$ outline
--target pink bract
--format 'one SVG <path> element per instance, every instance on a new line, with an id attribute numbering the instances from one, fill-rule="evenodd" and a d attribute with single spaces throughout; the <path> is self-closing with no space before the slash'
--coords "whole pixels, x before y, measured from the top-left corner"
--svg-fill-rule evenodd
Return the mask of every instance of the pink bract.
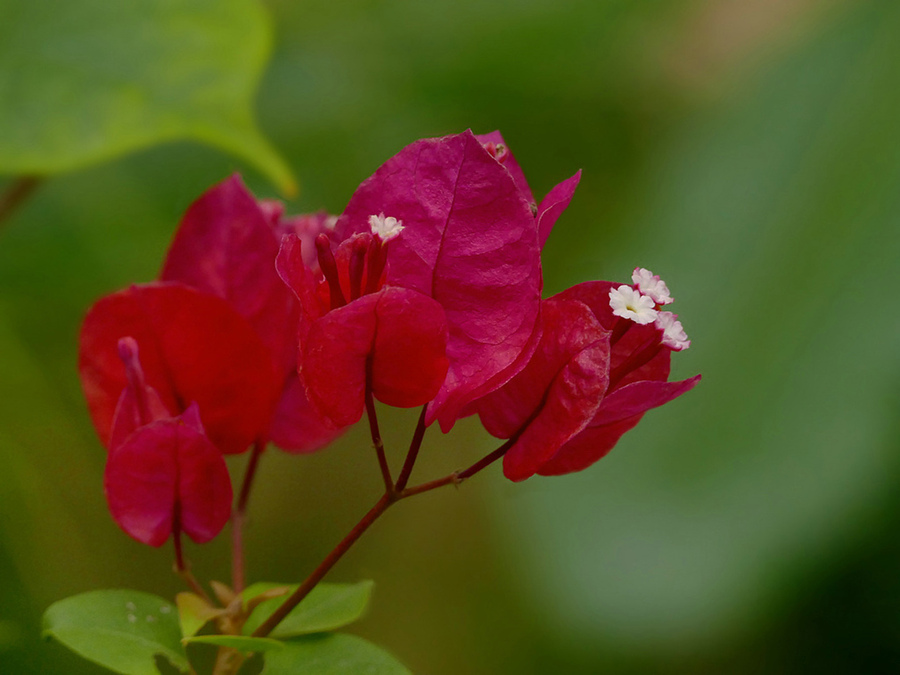
<path id="1" fill-rule="evenodd" d="M 528 196 L 523 193 L 524 178 L 518 170 L 515 175 L 495 158 L 470 131 L 458 135 L 417 141 L 390 159 L 358 188 L 337 224 L 335 232 L 340 240 L 368 230 L 370 216 L 380 214 L 400 220 L 406 229 L 390 244 L 386 284 L 414 290 L 434 299 L 445 309 L 449 331 L 447 349 L 449 368 L 446 379 L 428 411 L 428 422 L 439 419 L 444 432 L 450 429 L 466 404 L 498 387 L 524 365 L 524 360 L 537 344 L 542 281 L 537 226 Z"/>
<path id="2" fill-rule="evenodd" d="M 109 447 L 112 424 L 118 401 L 127 384 L 126 369 L 119 357 L 118 344 L 120 337 L 132 337 L 140 347 L 141 363 L 147 384 L 157 392 L 164 407 L 173 414 L 180 414 L 192 403 L 197 403 L 209 437 L 223 453 L 240 453 L 266 433 L 282 384 L 275 371 L 270 353 L 254 330 L 225 300 L 176 283 L 154 283 L 129 288 L 101 299 L 91 308 L 82 326 L 79 356 L 79 367 L 83 386 L 94 424 L 104 444 Z"/>
<path id="3" fill-rule="evenodd" d="M 701 379 L 700 375 L 681 381 L 669 382 L 671 350 L 662 345 L 662 332 L 652 325 L 637 325 L 613 315 L 609 302 L 609 290 L 617 285 L 606 281 L 585 282 L 566 290 L 554 297 L 580 301 L 589 307 L 599 322 L 615 336 L 619 334 L 611 346 L 609 384 L 607 392 L 594 418 L 584 430 L 567 443 L 536 472 L 542 475 L 557 475 L 583 470 L 607 454 L 623 434 L 635 426 L 648 410 L 668 403 L 693 388 Z"/>
<path id="4" fill-rule="evenodd" d="M 221 452 L 206 438 L 195 412 L 189 412 L 183 417 L 158 420 L 141 427 L 111 451 L 107 463 L 104 482 L 110 510 L 114 519 L 124 531 L 139 542 L 158 547 L 165 543 L 173 532 L 183 531 L 199 544 L 209 541 L 219 533 L 230 517 L 232 496 L 231 482 Z"/>
<path id="5" fill-rule="evenodd" d="M 568 441 L 584 429 L 596 415 L 608 383 L 609 335 L 583 303 L 576 301 L 551 299 L 543 302 L 542 317 L 544 324 L 540 344 L 526 367 L 503 387 L 475 404 L 483 424 L 490 433 L 501 438 L 516 438 L 515 442 L 504 456 L 504 473 L 510 480 L 519 481 L 531 476 Z"/>
<path id="6" fill-rule="evenodd" d="M 327 230 L 331 218 L 325 213 L 285 218 L 280 202 L 258 202 L 247 189 L 237 174 L 211 188 L 191 205 L 183 218 L 169 251 L 161 275 L 163 281 L 177 281 L 226 300 L 254 329 L 268 348 L 278 373 L 283 378 L 280 397 L 270 426 L 264 436 L 283 449 L 292 452 L 311 452 L 334 438 L 336 432 L 313 411 L 297 378 L 297 327 L 299 307 L 294 295 L 277 275 L 275 261 L 283 236 L 293 234 L 305 242 L 310 250 L 316 235 Z"/>
<path id="7" fill-rule="evenodd" d="M 286 282 L 295 290 L 303 308 L 299 344 L 300 376 L 312 406 L 338 429 L 359 421 L 364 409 L 366 390 L 369 386 L 375 398 L 389 405 L 400 407 L 420 406 L 432 400 L 444 381 L 448 366 L 446 354 L 447 324 L 443 308 L 433 299 L 410 289 L 388 286 L 380 287 L 380 272 L 370 283 L 367 274 L 373 260 L 359 264 L 358 288 L 351 293 L 347 250 L 360 243 L 359 254 L 373 246 L 379 251 L 381 244 L 368 235 L 360 235 L 339 246 L 333 276 L 342 288 L 331 289 L 325 280 L 318 280 L 303 261 L 300 242 L 295 237 L 286 237 L 278 261 L 278 268 Z M 332 291 L 342 298 L 333 300 Z M 369 286 L 373 292 L 362 293 Z"/>

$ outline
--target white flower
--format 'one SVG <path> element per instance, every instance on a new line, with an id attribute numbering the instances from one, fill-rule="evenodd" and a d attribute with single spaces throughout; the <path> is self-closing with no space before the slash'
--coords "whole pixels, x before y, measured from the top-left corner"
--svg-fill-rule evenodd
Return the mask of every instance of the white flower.
<path id="1" fill-rule="evenodd" d="M 681 322 L 677 320 L 677 315 L 671 312 L 663 311 L 659 311 L 654 325 L 659 329 L 663 331 L 662 344 L 668 347 L 674 351 L 681 351 L 687 349 L 691 343 L 682 326 Z"/>
<path id="2" fill-rule="evenodd" d="M 627 285 L 623 285 L 609 291 L 610 305 L 614 315 L 631 320 L 642 325 L 653 323 L 656 319 L 658 313 L 655 309 L 655 303 L 650 297 L 643 295 L 632 287 Z"/>
<path id="3" fill-rule="evenodd" d="M 384 212 L 377 215 L 370 215 L 369 222 L 373 235 L 379 237 L 384 244 L 397 237 L 404 228 L 402 222 L 393 217 L 385 217 Z"/>
<path id="4" fill-rule="evenodd" d="M 665 305 L 674 302 L 672 298 L 666 284 L 657 276 L 645 268 L 635 268 L 632 275 L 633 282 L 638 288 L 643 293 L 650 297 L 656 304 Z"/>

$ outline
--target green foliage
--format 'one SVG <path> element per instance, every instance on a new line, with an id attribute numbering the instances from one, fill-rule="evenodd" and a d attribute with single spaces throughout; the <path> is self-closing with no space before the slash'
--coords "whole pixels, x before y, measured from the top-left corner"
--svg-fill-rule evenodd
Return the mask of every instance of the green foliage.
<path id="1" fill-rule="evenodd" d="M 272 632 L 273 637 L 289 637 L 334 630 L 354 622 L 363 616 L 370 600 L 374 582 L 366 580 L 351 584 L 329 583 L 320 583 L 310 593 Z M 284 596 L 267 600 L 259 604 L 244 625 L 244 632 L 249 635 L 270 616 L 298 586 L 287 586 L 287 590 Z M 260 582 L 251 586 L 244 591 L 243 596 L 247 601 L 272 589 L 279 588 L 278 584 Z"/>
<path id="2" fill-rule="evenodd" d="M 392 655 L 359 637 L 342 634 L 328 634 L 296 639 L 285 643 L 284 649 L 268 653 L 265 658 L 265 666 L 261 675 L 293 675 L 300 672 L 306 675 L 411 675 L 410 671 L 396 660 Z"/>
<path id="3" fill-rule="evenodd" d="M 185 643 L 199 643 L 232 648 L 242 652 L 249 653 L 266 652 L 283 649 L 285 645 L 281 641 L 269 638 L 257 638 L 244 636 L 226 635 L 203 635 L 183 639 Z"/>
<path id="4" fill-rule="evenodd" d="M 248 653 L 266 653 L 266 674 L 302 672 L 314 675 L 369 673 L 373 675 L 401 675 L 409 672 L 388 653 L 355 636 L 324 634 L 328 630 L 351 623 L 362 616 L 370 599 L 373 585 L 370 580 L 354 584 L 320 584 L 279 626 L 273 634 L 293 637 L 311 633 L 322 634 L 286 642 L 275 639 L 228 635 L 205 635 L 182 638 L 177 615 L 188 615 L 187 630 L 196 631 L 216 612 L 199 607 L 191 594 L 180 594 L 178 608 L 158 597 L 136 591 L 110 590 L 89 592 L 57 602 L 44 615 L 44 635 L 55 639 L 85 658 L 123 675 L 159 675 L 155 659 L 162 656 L 183 673 L 190 668 L 182 644 L 197 643 L 229 648 Z M 245 629 L 248 634 L 272 613 L 288 594 L 297 587 L 258 582 L 243 593 L 249 603 L 262 594 L 270 595 L 284 588 L 281 596 L 265 600 L 258 605 Z"/>
<path id="5" fill-rule="evenodd" d="M 43 175 L 71 170 L 162 142 L 190 139 L 207 143 L 241 156 L 265 173 L 286 193 L 294 192 L 294 181 L 289 168 L 259 132 L 253 114 L 253 96 L 270 51 L 271 27 L 261 4 L 253 0 L 137 0 L 126 2 L 83 0 L 59 3 L 54 0 L 0 0 L 0 172 Z"/>
<path id="6" fill-rule="evenodd" d="M 181 671 L 188 671 L 188 661 L 181 643 L 176 609 L 171 603 L 150 594 L 127 590 L 101 590 L 85 593 L 62 600 L 49 607 L 44 616 L 44 636 L 54 638 L 83 657 L 123 675 L 158 675 L 154 658 L 160 654 Z"/>

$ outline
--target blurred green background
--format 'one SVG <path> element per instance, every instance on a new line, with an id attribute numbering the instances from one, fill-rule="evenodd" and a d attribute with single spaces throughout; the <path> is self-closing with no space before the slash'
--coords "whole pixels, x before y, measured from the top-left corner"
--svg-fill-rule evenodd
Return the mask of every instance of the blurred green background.
<path id="1" fill-rule="evenodd" d="M 264 43 L 238 63 L 239 43 L 214 45 L 240 69 L 263 133 L 296 173 L 301 191 L 288 211 L 342 210 L 357 184 L 402 147 L 420 137 L 501 129 L 539 196 L 581 167 L 582 183 L 544 254 L 547 295 L 587 279 L 627 280 L 634 265 L 647 266 L 668 281 L 693 347 L 675 358 L 674 376 L 705 375 L 697 390 L 648 416 L 606 459 L 581 474 L 509 484 L 495 467 L 465 485 L 402 503 L 386 515 L 333 572 L 330 580 L 375 579 L 374 609 L 354 631 L 386 646 L 419 674 L 670 673 L 894 673 L 900 666 L 900 107 L 900 6 L 893 0 L 598 0 L 316 1 L 269 0 L 272 58 L 266 67 Z M 0 228 L 0 672 L 99 674 L 57 645 L 39 643 L 40 615 L 56 599 L 94 588 L 130 587 L 169 596 L 181 589 L 171 570 L 171 550 L 146 548 L 121 534 L 106 512 L 102 489 L 104 454 L 89 422 L 76 373 L 76 336 L 82 316 L 93 300 L 126 284 L 154 279 L 179 216 L 204 189 L 237 169 L 260 196 L 279 196 L 266 175 L 279 176 L 278 157 L 247 163 L 255 149 L 222 138 L 253 125 L 244 117 L 219 135 L 166 128 L 156 141 L 190 137 L 211 143 L 145 141 L 47 179 Z M 378 497 L 380 480 L 366 433 L 361 427 L 315 457 L 293 457 L 273 450 L 263 458 L 247 534 L 249 575 L 253 580 L 299 581 Z M 467 465 L 496 445 L 469 419 L 444 438 L 431 430 L 415 478 L 427 479 Z M 228 578 L 227 536 L 208 546 L 187 548 L 199 577 Z M 399 463 L 416 414 L 383 412 L 390 456 Z M 0 50 L 16 36 L 16 2 L 0 2 Z M 0 115 L 0 150 L 24 146 L 12 115 Z M 0 64 L 0 90 L 9 83 L 10 61 Z M 143 63 L 154 76 L 168 65 Z M 263 73 L 253 93 L 253 66 Z"/>

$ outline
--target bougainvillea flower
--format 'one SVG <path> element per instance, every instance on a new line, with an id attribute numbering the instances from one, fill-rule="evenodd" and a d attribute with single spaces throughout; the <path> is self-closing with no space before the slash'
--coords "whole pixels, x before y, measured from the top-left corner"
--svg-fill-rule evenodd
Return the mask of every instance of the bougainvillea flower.
<path id="1" fill-rule="evenodd" d="M 238 176 L 235 175 L 210 189 L 191 205 L 181 222 L 162 269 L 162 281 L 176 281 L 226 300 L 256 331 L 270 351 L 277 371 L 282 379 L 281 394 L 270 426 L 264 436 L 286 451 L 308 452 L 319 448 L 335 437 L 335 431 L 311 407 L 297 379 L 297 333 L 298 303 L 292 292 L 284 285 L 275 270 L 275 260 L 283 235 L 294 234 L 304 242 L 304 250 L 313 252 L 306 262 L 315 265 L 313 241 L 318 234 L 330 231 L 336 219 L 323 213 L 285 218 L 282 205 L 275 201 L 257 202 Z"/>
<path id="2" fill-rule="evenodd" d="M 185 532 L 198 543 L 209 541 L 219 533 L 229 518 L 232 496 L 230 479 L 221 453 L 205 435 L 196 404 L 190 406 L 183 415 L 175 417 L 169 415 L 155 390 L 146 383 L 140 361 L 137 341 L 130 337 L 119 339 L 118 352 L 127 374 L 127 380 L 115 413 L 105 476 L 105 489 L 112 516 L 124 531 L 140 542 L 155 546 L 161 546 L 172 533 Z"/>
<path id="3" fill-rule="evenodd" d="M 486 429 L 496 437 L 517 439 L 504 456 L 504 474 L 512 480 L 521 480 L 534 474 L 539 467 L 559 451 L 560 447 L 586 428 L 598 411 L 608 384 L 609 358 L 609 335 L 586 305 L 578 301 L 561 299 L 544 300 L 542 309 L 543 331 L 541 340 L 529 363 L 505 386 L 476 402 L 475 406 Z"/>
<path id="4" fill-rule="evenodd" d="M 478 138 L 468 131 L 458 135 L 421 140 L 403 149 L 360 185 L 336 225 L 334 235 L 340 242 L 369 231 L 371 217 L 381 215 L 403 223 L 405 230 L 389 248 L 386 284 L 413 290 L 436 300 L 445 310 L 449 331 L 447 349 L 449 368 L 445 381 L 429 407 L 427 422 L 438 419 L 445 432 L 452 426 L 466 404 L 496 389 L 521 369 L 537 345 L 540 335 L 539 311 L 541 287 L 539 219 L 543 214 L 547 231 L 566 204 L 578 179 L 557 191 L 543 210 L 536 206 L 522 172 L 497 133 Z"/>
<path id="5" fill-rule="evenodd" d="M 224 300 L 177 283 L 152 283 L 133 287 L 102 298 L 90 310 L 83 324 L 80 338 L 79 367 L 83 386 L 94 424 L 103 443 L 109 448 L 115 411 L 128 379 L 118 351 L 119 338 L 130 336 L 140 346 L 141 361 L 147 384 L 156 391 L 164 407 L 173 417 L 183 413 L 191 403 L 196 403 L 209 439 L 224 453 L 240 453 L 267 432 L 281 388 L 281 381 L 274 367 L 271 353 L 252 326 Z"/>
<path id="6" fill-rule="evenodd" d="M 536 474 L 555 475 L 582 470 L 606 455 L 625 432 L 634 427 L 646 411 L 671 401 L 694 387 L 701 375 L 678 382 L 668 382 L 671 352 L 685 349 L 690 344 L 681 325 L 671 313 L 658 311 L 662 301 L 671 297 L 657 276 L 652 289 L 661 291 L 659 304 L 636 288 L 600 281 L 583 283 L 561 293 L 545 303 L 544 337 L 527 367 L 500 390 L 473 405 L 488 431 L 498 437 L 516 439 L 504 458 L 504 474 L 516 482 Z"/>
<path id="7" fill-rule="evenodd" d="M 219 533 L 229 519 L 231 511 L 232 491 L 229 475 L 222 454 L 205 436 L 195 404 L 181 416 L 158 420 L 142 426 L 109 453 L 104 479 L 107 498 L 113 518 L 127 534 L 140 542 L 154 546 L 162 546 L 173 532 L 183 531 L 199 544 L 209 541 Z"/>
<path id="8" fill-rule="evenodd" d="M 285 239 L 277 264 L 283 279 L 296 293 L 302 307 L 299 335 L 299 373 L 312 406 L 338 428 L 354 423 L 362 416 L 367 388 L 380 402 L 399 407 L 420 406 L 433 399 L 444 381 L 448 366 L 446 354 L 447 326 L 444 310 L 435 300 L 414 290 L 384 285 L 385 250 L 399 235 L 404 226 L 393 218 L 376 214 L 370 223 L 371 233 L 358 234 L 345 241 L 333 253 L 328 238 L 321 234 L 316 242 L 319 264 L 316 271 L 304 263 L 301 241 L 293 235 Z"/>

